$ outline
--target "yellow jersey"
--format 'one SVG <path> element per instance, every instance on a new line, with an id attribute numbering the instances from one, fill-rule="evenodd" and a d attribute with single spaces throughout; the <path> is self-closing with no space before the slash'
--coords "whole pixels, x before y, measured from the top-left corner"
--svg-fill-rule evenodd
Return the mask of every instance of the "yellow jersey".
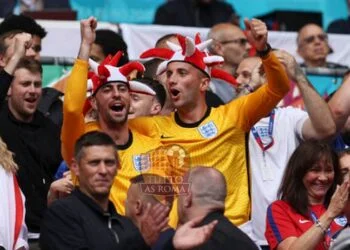
<path id="1" fill-rule="evenodd" d="M 183 123 L 175 112 L 168 116 L 164 116 L 137 118 L 129 122 L 129 127 L 142 133 L 148 136 L 160 139 L 164 145 L 170 145 L 175 144 L 179 145 L 189 154 L 190 162 L 190 166 L 202 166 L 213 167 L 219 170 L 225 177 L 227 185 L 227 195 L 225 203 L 225 215 L 230 221 L 236 225 L 240 225 L 244 223 L 249 219 L 250 213 L 250 203 L 246 143 L 246 134 L 254 124 L 271 111 L 289 90 L 289 80 L 282 66 L 274 55 L 271 52 L 263 61 L 263 65 L 266 73 L 268 84 L 265 84 L 253 93 L 236 99 L 225 105 L 214 108 L 208 108 L 206 114 L 199 122 L 192 124 Z"/>
<path id="2" fill-rule="evenodd" d="M 144 173 L 148 173 L 157 174 L 164 177 L 173 178 L 175 174 L 183 174 L 186 170 L 175 170 L 186 165 L 184 161 L 179 163 L 174 158 L 171 148 L 162 147 L 162 145 L 159 138 L 153 138 L 139 133 L 136 131 L 129 130 L 129 141 L 124 145 L 118 145 L 118 157 L 122 166 L 118 171 L 110 192 L 110 199 L 114 204 L 118 212 L 123 215 L 125 214 L 125 202 L 128 189 L 130 185 L 130 179 Z M 61 134 L 62 152 L 64 160 L 70 165 L 74 154 L 74 146 L 77 139 L 85 133 L 92 131 L 101 130 L 98 121 L 85 123 L 82 111 L 86 96 L 86 91 L 87 71 L 88 67 L 87 62 L 77 59 L 73 68 L 66 87 L 64 105 L 63 109 L 64 115 L 62 130 Z M 176 207 L 171 211 L 170 226 L 176 226 Z"/>

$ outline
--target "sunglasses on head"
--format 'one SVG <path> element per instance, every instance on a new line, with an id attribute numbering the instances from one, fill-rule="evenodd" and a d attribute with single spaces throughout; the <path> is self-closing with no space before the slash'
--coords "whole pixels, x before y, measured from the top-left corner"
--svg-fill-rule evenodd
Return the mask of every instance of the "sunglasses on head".
<path id="1" fill-rule="evenodd" d="M 309 44 L 315 41 L 316 37 L 321 41 L 324 41 L 328 39 L 328 38 L 327 34 L 319 34 L 317 35 L 313 35 L 306 37 L 303 41 L 308 44 Z"/>
<path id="2" fill-rule="evenodd" d="M 222 44 L 235 43 L 240 44 L 238 45 L 245 46 L 248 42 L 249 41 L 245 38 L 241 38 L 237 39 L 229 40 L 225 41 L 221 41 Z"/>

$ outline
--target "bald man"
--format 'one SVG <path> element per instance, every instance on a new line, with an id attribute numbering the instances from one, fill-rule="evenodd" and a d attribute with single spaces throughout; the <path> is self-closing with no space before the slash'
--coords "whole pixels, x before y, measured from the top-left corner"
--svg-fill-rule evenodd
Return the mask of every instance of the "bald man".
<path id="1" fill-rule="evenodd" d="M 216 226 L 210 239 L 198 249 L 218 249 L 222 250 L 235 248 L 238 249 L 258 249 L 257 247 L 248 236 L 231 223 L 224 215 L 226 192 L 226 182 L 224 176 L 217 170 L 213 168 L 200 166 L 191 168 L 185 176 L 183 184 L 190 184 L 187 192 L 179 196 L 178 201 L 178 212 L 180 223 L 181 224 L 185 223 L 190 220 L 197 217 L 204 217 L 199 225 L 204 225 L 210 223 L 211 221 L 218 220 L 218 224 Z"/>
<path id="2" fill-rule="evenodd" d="M 131 184 L 128 191 L 127 196 L 126 203 L 125 201 L 126 216 L 130 218 L 135 225 L 141 225 L 141 220 L 145 213 L 146 209 L 148 203 L 153 206 L 160 203 L 164 205 L 169 207 L 169 211 L 171 210 L 173 202 L 174 197 L 172 193 L 165 193 L 162 195 L 155 195 L 151 192 L 157 190 L 165 190 L 164 186 L 170 187 L 170 182 L 165 178 L 158 175 L 152 174 L 143 174 L 135 177 L 130 180 Z M 174 229 L 168 226 L 161 232 L 156 244 L 152 246 L 152 250 L 156 250 L 167 249 L 163 246 L 174 236 L 175 232 Z"/>
<path id="3" fill-rule="evenodd" d="M 234 75 L 239 64 L 244 58 L 248 56 L 248 53 L 251 46 L 242 30 L 237 26 L 230 23 L 221 23 L 212 27 L 208 34 L 208 38 L 213 39 L 213 42 L 210 48 L 210 52 L 214 54 L 222 56 L 224 59 L 224 63 L 221 69 L 225 71 L 230 74 Z"/>
<path id="4" fill-rule="evenodd" d="M 213 42 L 209 49 L 212 54 L 218 55 L 224 57 L 224 64 L 219 68 L 234 76 L 237 68 L 241 61 L 248 56 L 248 53 L 251 46 L 248 42 L 246 37 L 242 30 L 237 26 L 230 23 L 221 23 L 212 27 L 208 34 L 208 38 L 213 39 Z M 210 89 L 215 93 L 226 103 L 230 101 L 236 97 L 236 90 L 233 86 L 223 82 L 214 80 L 211 82 Z"/>
<path id="5" fill-rule="evenodd" d="M 299 30 L 297 38 L 297 51 L 300 56 L 304 59 L 304 63 L 300 66 L 312 68 L 318 67 L 337 68 L 347 68 L 346 66 L 335 63 L 327 62 L 326 59 L 329 53 L 330 53 L 330 49 L 328 41 L 328 37 L 321 27 L 316 24 L 311 23 L 305 25 Z"/>
<path id="6" fill-rule="evenodd" d="M 243 59 L 239 65 L 236 71 L 235 77 L 238 84 L 238 89 L 237 87 L 239 94 L 243 89 L 247 89 L 250 92 L 255 91 L 265 80 L 265 78 L 261 79 L 261 81 L 259 81 L 259 85 L 253 84 L 256 82 L 251 80 L 253 70 L 258 66 L 256 65 L 261 65 L 261 59 L 258 57 L 248 57 L 244 59 Z M 261 74 L 260 77 L 264 77 Z"/>

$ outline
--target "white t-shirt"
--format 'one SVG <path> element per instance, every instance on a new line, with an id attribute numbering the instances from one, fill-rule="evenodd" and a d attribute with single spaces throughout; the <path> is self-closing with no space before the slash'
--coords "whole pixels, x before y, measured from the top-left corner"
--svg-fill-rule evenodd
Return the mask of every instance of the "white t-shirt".
<path id="1" fill-rule="evenodd" d="M 265 151 L 265 158 L 263 152 L 252 133 L 249 134 L 249 152 L 251 179 L 252 187 L 251 191 L 252 199 L 252 229 L 254 242 L 259 245 L 268 245 L 264 236 L 265 228 L 266 212 L 268 205 L 277 199 L 277 192 L 281 182 L 288 161 L 291 155 L 297 147 L 302 139 L 302 127 L 309 115 L 303 110 L 291 107 L 284 108 L 276 108 L 272 135 L 274 142 L 273 146 Z M 264 145 L 268 145 L 271 140 L 268 131 L 270 117 L 265 117 L 258 122 L 254 126 L 260 137 Z"/>
<path id="2" fill-rule="evenodd" d="M 14 246 L 14 238 L 16 214 L 15 190 L 14 185 L 13 174 L 4 170 L 4 169 L 0 164 L 0 200 L 1 198 L 0 207 L 0 245 L 6 249 L 13 249 L 18 249 L 22 247 L 29 249 L 27 241 L 27 229 L 24 221 L 25 213 L 23 213 L 22 224 L 20 232 L 17 240 Z M 24 208 L 25 199 L 21 191 L 23 210 Z"/>

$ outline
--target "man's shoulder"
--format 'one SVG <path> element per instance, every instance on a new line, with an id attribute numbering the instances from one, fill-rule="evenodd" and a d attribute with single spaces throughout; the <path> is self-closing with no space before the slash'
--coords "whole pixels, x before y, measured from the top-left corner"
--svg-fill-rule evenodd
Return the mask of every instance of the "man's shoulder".
<path id="1" fill-rule="evenodd" d="M 332 69 L 348 69 L 348 66 L 337 63 L 331 62 L 326 62 L 326 67 Z"/>
<path id="2" fill-rule="evenodd" d="M 70 194 L 70 195 L 64 198 L 59 199 L 55 201 L 50 205 L 49 210 L 57 211 L 58 210 L 66 210 L 68 213 L 69 211 L 73 212 L 79 208 L 77 207 L 82 205 L 82 202 L 74 195 Z"/>
<path id="3" fill-rule="evenodd" d="M 302 116 L 308 116 L 308 113 L 304 110 L 296 107 L 290 106 L 286 106 L 288 107 L 280 107 L 275 109 L 275 113 L 276 115 L 281 117 L 284 119 L 289 119 L 287 118 L 294 120 L 296 115 L 297 117 Z"/>
<path id="4" fill-rule="evenodd" d="M 59 126 L 55 124 L 52 120 L 47 117 L 42 113 L 38 110 L 35 113 L 35 114 L 33 122 L 34 123 L 38 125 L 43 132 L 44 130 L 46 135 L 47 134 L 50 138 L 55 137 L 55 138 L 60 135 L 60 130 Z"/>
<path id="5" fill-rule="evenodd" d="M 166 10 L 172 12 L 178 12 L 179 9 L 185 9 L 189 6 L 191 1 L 185 0 L 178 0 L 176 1 L 169 1 L 159 6 L 159 9 L 164 10 Z"/>
<path id="6" fill-rule="evenodd" d="M 350 30 L 350 20 L 349 18 L 347 19 L 339 19 L 335 20 L 329 24 L 327 31 L 327 33 L 345 34 L 349 34 Z"/>
<path id="7" fill-rule="evenodd" d="M 229 244 L 233 244 L 239 248 L 246 249 L 257 249 L 257 248 L 250 238 L 244 233 L 236 226 L 229 221 L 222 213 L 214 213 L 216 212 L 210 214 L 203 220 L 202 224 L 207 224 L 215 220 L 218 220 L 218 224 L 216 225 L 212 236 L 209 240 L 205 245 L 209 246 L 213 244 L 214 245 L 221 247 L 224 249 L 229 249 Z"/>
<path id="8" fill-rule="evenodd" d="M 170 115 L 159 115 L 148 117 L 147 116 L 134 118 L 135 119 L 128 120 L 128 125 L 130 128 L 142 126 L 146 124 L 156 124 L 166 122 L 171 122 L 172 120 L 173 113 Z"/>

